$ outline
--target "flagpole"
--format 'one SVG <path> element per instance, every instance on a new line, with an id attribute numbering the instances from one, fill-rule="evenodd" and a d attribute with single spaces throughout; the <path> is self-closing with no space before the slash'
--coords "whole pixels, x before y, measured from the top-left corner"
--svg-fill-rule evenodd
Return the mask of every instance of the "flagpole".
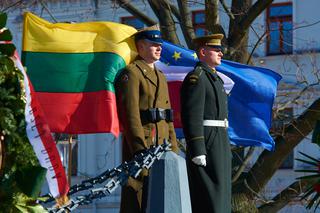
<path id="1" fill-rule="evenodd" d="M 68 158 L 68 179 L 69 185 L 71 185 L 72 165 L 72 145 L 73 141 L 72 139 L 72 135 L 73 134 L 69 135 L 68 142 L 68 153 L 69 151 Z"/>

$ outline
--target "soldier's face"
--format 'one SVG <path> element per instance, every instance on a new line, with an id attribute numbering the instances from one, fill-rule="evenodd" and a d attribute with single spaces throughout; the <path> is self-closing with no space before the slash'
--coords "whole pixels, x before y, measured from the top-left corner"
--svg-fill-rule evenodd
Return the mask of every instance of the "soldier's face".
<path id="1" fill-rule="evenodd" d="M 204 61 L 206 63 L 211 67 L 215 67 L 221 64 L 221 60 L 223 56 L 221 49 L 208 46 L 205 46 L 200 49 L 200 60 Z"/>
<path id="2" fill-rule="evenodd" d="M 140 40 L 142 41 L 138 43 L 138 52 L 141 57 L 146 61 L 150 63 L 152 63 L 160 59 L 162 47 L 161 48 L 161 44 L 151 42 L 144 40 Z"/>

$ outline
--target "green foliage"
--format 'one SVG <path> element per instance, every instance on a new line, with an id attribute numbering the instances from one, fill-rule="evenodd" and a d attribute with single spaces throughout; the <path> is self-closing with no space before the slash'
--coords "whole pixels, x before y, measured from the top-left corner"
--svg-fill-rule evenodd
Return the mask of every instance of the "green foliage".
<path id="1" fill-rule="evenodd" d="M 0 149 L 6 151 L 3 153 L 4 162 L 1 166 L 0 179 L 0 211 L 4 210 L 7 212 L 43 212 L 44 210 L 40 205 L 36 204 L 34 199 L 25 195 L 23 189 L 21 182 L 17 181 L 17 175 L 23 173 L 23 171 L 31 167 L 38 166 L 38 161 L 28 140 L 25 129 L 26 126 L 24 114 L 24 110 L 25 104 L 23 92 L 21 88 L 21 84 L 23 77 L 19 70 L 15 67 L 13 62 L 9 57 L 13 55 L 15 48 L 13 44 L 1 44 L 0 47 L 0 136 L 1 144 L 5 146 Z M 8 15 L 0 13 L 0 41 L 8 41 L 12 39 L 12 36 L 9 30 L 4 29 Z"/>
<path id="2" fill-rule="evenodd" d="M 0 13 L 0 29 L 4 28 L 6 26 L 7 18 L 7 14 L 5 13 Z"/>
<path id="3" fill-rule="evenodd" d="M 14 45 L 12 44 L 0 44 L 0 51 L 3 55 L 12 56 L 14 53 L 16 49 Z"/>
<path id="4" fill-rule="evenodd" d="M 47 212 L 42 206 L 36 203 L 34 199 L 30 198 L 27 196 L 21 193 L 13 193 L 12 195 L 12 199 L 10 205 L 5 205 L 4 204 L 2 209 L 6 209 L 6 212 L 11 213 L 22 213 L 20 212 L 26 213 L 24 212 L 33 213 L 38 213 Z M 5 204 L 6 204 L 9 202 L 5 202 Z"/>

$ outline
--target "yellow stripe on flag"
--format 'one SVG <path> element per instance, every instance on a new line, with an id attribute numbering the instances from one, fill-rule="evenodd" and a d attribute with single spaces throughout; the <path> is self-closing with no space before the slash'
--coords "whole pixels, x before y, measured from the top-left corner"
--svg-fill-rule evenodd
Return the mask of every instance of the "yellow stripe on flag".
<path id="1" fill-rule="evenodd" d="M 24 18 L 23 47 L 23 51 L 57 53 L 81 53 L 104 52 L 111 52 L 119 55 L 129 64 L 137 55 L 133 37 L 131 36 L 137 31 L 134 28 L 126 25 L 112 22 L 95 22 L 73 23 L 51 23 L 27 11 Z"/>

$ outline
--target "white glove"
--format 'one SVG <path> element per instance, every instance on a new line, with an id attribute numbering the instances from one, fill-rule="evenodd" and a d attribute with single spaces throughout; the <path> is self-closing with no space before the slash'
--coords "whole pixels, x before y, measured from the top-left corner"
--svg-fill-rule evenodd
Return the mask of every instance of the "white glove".
<path id="1" fill-rule="evenodd" d="M 203 166 L 205 167 L 206 165 L 206 156 L 204 155 L 199 155 L 201 156 L 197 156 L 192 159 L 192 160 L 196 165 Z"/>

